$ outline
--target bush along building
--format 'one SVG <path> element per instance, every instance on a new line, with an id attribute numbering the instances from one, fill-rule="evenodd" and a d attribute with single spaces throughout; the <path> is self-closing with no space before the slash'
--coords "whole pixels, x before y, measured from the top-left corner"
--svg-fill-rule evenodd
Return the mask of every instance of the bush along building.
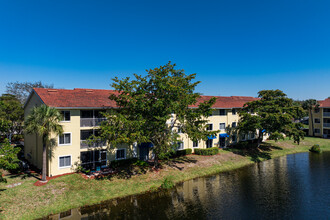
<path id="1" fill-rule="evenodd" d="M 61 89 L 54 89 L 34 88 L 25 104 L 24 109 L 25 119 L 33 108 L 43 104 L 58 109 L 63 115 L 63 119 L 60 123 L 63 127 L 63 134 L 59 136 L 53 134 L 51 137 L 54 141 L 52 146 L 47 149 L 47 175 L 51 176 L 74 172 L 78 165 L 89 170 L 98 170 L 107 167 L 113 161 L 131 158 L 137 158 L 143 160 L 152 159 L 152 145 L 149 143 L 137 144 L 130 146 L 126 144 L 118 145 L 115 147 L 109 147 L 109 143 L 102 141 L 95 143 L 88 142 L 89 137 L 93 135 L 97 136 L 100 124 L 106 119 L 102 113 L 112 108 L 117 108 L 116 103 L 108 98 L 110 94 L 115 94 L 117 91 L 110 90 L 88 89 L 75 89 L 71 90 Z M 246 103 L 257 99 L 252 97 L 234 96 L 228 97 L 216 96 L 217 100 L 213 107 L 213 112 L 208 119 L 207 129 L 220 132 L 216 135 L 208 137 L 206 141 L 194 142 L 178 130 L 181 140 L 178 146 L 178 150 L 183 149 L 202 149 L 214 147 L 226 147 L 241 141 L 253 140 L 258 135 L 253 133 L 239 135 L 231 130 L 237 126 L 239 118 L 238 111 Z M 42 168 L 42 139 L 35 134 L 25 134 L 25 143 L 24 150 L 26 159 L 38 168 Z M 212 98 L 214 96 L 201 96 L 198 101 L 199 103 Z"/>
<path id="2" fill-rule="evenodd" d="M 330 138 L 330 98 L 326 98 L 328 99 L 317 101 L 318 105 L 314 107 L 313 108 L 311 112 L 309 112 L 309 135 L 313 137 L 313 127 L 314 129 L 314 135 L 320 137 L 326 138 Z M 314 121 L 312 123 L 311 119 L 312 120 Z"/>

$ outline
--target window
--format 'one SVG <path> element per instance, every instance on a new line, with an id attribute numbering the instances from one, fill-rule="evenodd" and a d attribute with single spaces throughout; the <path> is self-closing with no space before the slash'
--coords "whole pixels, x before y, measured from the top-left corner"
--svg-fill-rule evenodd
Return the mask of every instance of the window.
<path id="1" fill-rule="evenodd" d="M 220 130 L 225 130 L 225 123 L 220 123 Z"/>
<path id="2" fill-rule="evenodd" d="M 182 130 L 182 128 L 180 127 L 177 128 L 177 133 L 179 134 L 183 133 Z"/>
<path id="3" fill-rule="evenodd" d="M 243 134 L 242 136 L 242 140 L 246 140 L 246 134 Z"/>
<path id="4" fill-rule="evenodd" d="M 315 118 L 315 123 L 320 123 L 320 119 L 319 118 Z"/>
<path id="5" fill-rule="evenodd" d="M 67 156 L 60 156 L 59 159 L 59 168 L 66 168 L 71 167 L 71 156 L 69 155 Z"/>
<path id="6" fill-rule="evenodd" d="M 232 109 L 232 115 L 236 115 L 236 109 Z"/>
<path id="7" fill-rule="evenodd" d="M 236 127 L 237 122 L 236 124 L 236 122 L 232 122 L 232 127 Z"/>
<path id="8" fill-rule="evenodd" d="M 99 166 L 100 167 L 103 168 L 107 166 L 107 151 L 105 150 L 100 150 L 102 151 L 97 150 L 95 151 L 85 151 L 80 153 L 80 157 L 81 165 L 82 167 L 88 170 L 97 170 Z"/>
<path id="9" fill-rule="evenodd" d="M 71 133 L 64 133 L 64 134 L 59 136 L 59 145 L 70 145 L 71 143 Z"/>
<path id="10" fill-rule="evenodd" d="M 126 157 L 126 150 L 124 149 L 118 149 L 116 152 L 116 160 L 119 160 L 127 158 Z"/>
<path id="11" fill-rule="evenodd" d="M 63 121 L 66 122 L 70 122 L 70 111 L 61 111 L 61 113 L 63 116 Z"/>
<path id="12" fill-rule="evenodd" d="M 213 130 L 213 124 L 207 124 L 207 130 Z"/>
<path id="13" fill-rule="evenodd" d="M 220 115 L 226 115 L 226 110 L 224 109 L 220 109 L 219 111 Z"/>
<path id="14" fill-rule="evenodd" d="M 233 135 L 232 138 L 232 142 L 236 142 L 236 135 Z"/>
<path id="15" fill-rule="evenodd" d="M 252 138 L 250 139 L 254 139 L 255 137 L 255 133 L 251 133 L 250 137 Z"/>
<path id="16" fill-rule="evenodd" d="M 315 108 L 314 111 L 315 113 L 319 113 L 320 109 L 319 108 Z"/>
<path id="17" fill-rule="evenodd" d="M 206 142 L 206 148 L 211 148 L 213 145 L 213 139 L 208 139 Z"/>
<path id="18" fill-rule="evenodd" d="M 320 129 L 314 129 L 315 133 L 320 133 Z"/>
<path id="19" fill-rule="evenodd" d="M 184 148 L 184 143 L 182 142 L 178 142 L 177 145 L 177 150 L 183 150 Z"/>
<path id="20" fill-rule="evenodd" d="M 193 148 L 198 148 L 198 141 L 193 141 Z"/>

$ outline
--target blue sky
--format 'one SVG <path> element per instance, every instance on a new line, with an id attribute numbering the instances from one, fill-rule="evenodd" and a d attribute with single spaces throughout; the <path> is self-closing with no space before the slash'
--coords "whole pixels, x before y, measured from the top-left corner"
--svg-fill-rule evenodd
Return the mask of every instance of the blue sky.
<path id="1" fill-rule="evenodd" d="M 281 89 L 291 97 L 297 99 L 305 99 L 309 98 L 324 99 L 330 95 L 330 1 L 287 0 L 249 1 L 238 0 L 224 1 L 170 1 L 82 1 L 60 1 L 41 0 L 30 1 L 0 0 L 0 93 L 4 93 L 6 83 L 14 81 L 41 81 L 54 84 L 57 88 L 100 88 L 109 89 L 112 77 L 130 76 L 134 73 L 145 74 L 145 70 L 165 64 L 170 60 L 189 73 L 197 73 L 197 80 L 203 81 L 196 90 L 206 95 L 222 95 L 227 96 L 236 95 L 257 96 L 258 91 L 264 89 Z"/>

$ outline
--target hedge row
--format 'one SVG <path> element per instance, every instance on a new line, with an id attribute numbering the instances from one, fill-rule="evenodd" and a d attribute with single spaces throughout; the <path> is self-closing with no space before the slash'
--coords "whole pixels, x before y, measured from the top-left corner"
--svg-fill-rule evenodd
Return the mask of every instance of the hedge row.
<path id="1" fill-rule="evenodd" d="M 119 167 L 128 166 L 132 164 L 137 162 L 139 160 L 136 158 L 131 158 L 127 159 L 119 160 L 111 161 L 110 166 L 111 168 L 115 168 Z"/>
<path id="2" fill-rule="evenodd" d="M 201 149 L 195 148 L 197 149 L 194 149 L 195 154 L 200 155 L 214 155 L 218 154 L 219 150 L 220 149 L 216 147 L 212 147 L 212 148 Z"/>
<path id="3" fill-rule="evenodd" d="M 176 152 L 176 156 L 183 156 L 187 155 L 192 154 L 192 149 L 185 149 L 181 150 L 177 150 Z"/>

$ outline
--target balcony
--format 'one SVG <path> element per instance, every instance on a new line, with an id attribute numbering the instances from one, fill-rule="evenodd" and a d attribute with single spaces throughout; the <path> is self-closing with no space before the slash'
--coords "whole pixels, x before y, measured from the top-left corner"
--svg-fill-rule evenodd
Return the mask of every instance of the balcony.
<path id="1" fill-rule="evenodd" d="M 89 143 L 85 140 L 81 140 L 80 143 L 80 149 L 92 148 L 101 147 L 102 147 L 106 146 L 106 141 L 102 141 L 95 143 L 91 144 L 87 144 Z"/>
<path id="2" fill-rule="evenodd" d="M 330 112 L 323 112 L 323 116 L 326 117 L 330 117 Z"/>
<path id="3" fill-rule="evenodd" d="M 330 123 L 323 123 L 323 127 L 328 128 L 330 128 Z"/>
<path id="4" fill-rule="evenodd" d="M 104 121 L 107 119 L 105 118 L 81 118 L 80 121 L 80 127 L 93 127 L 100 126 L 102 121 Z"/>

